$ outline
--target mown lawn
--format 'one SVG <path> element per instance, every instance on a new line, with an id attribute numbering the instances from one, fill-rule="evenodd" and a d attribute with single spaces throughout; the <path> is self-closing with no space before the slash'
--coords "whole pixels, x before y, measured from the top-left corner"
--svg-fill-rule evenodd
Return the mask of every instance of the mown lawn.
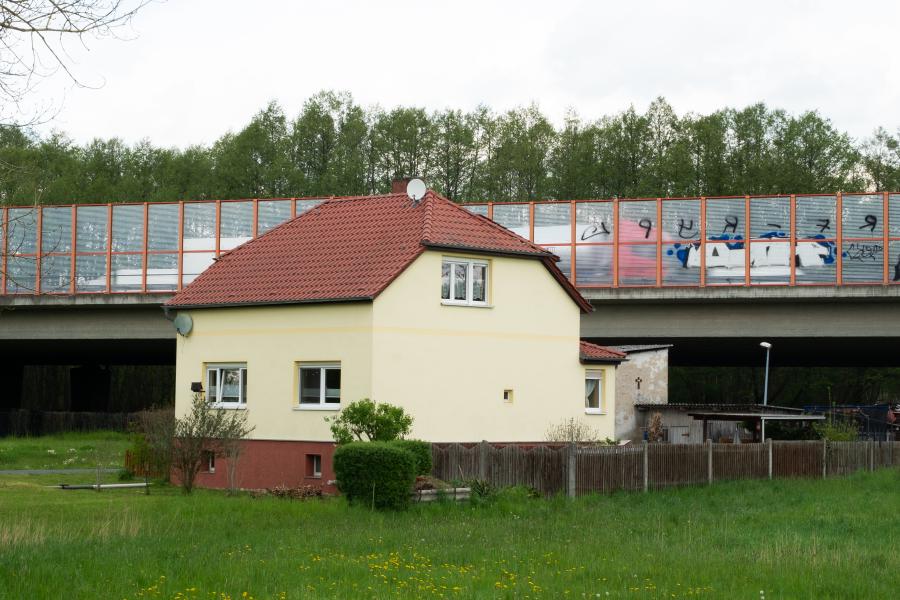
<path id="1" fill-rule="evenodd" d="M 219 492 L 200 491 L 187 498 L 172 488 L 156 488 L 149 497 L 138 491 L 66 491 L 41 487 L 62 480 L 78 482 L 79 476 L 0 477 L 0 598 L 419 598 L 585 598 L 896 598 L 900 558 L 900 471 L 892 470 L 824 481 L 738 482 L 652 493 L 543 500 L 512 493 L 485 504 L 423 504 L 403 513 L 377 513 L 347 505 L 342 498 L 302 502 L 269 498 L 227 497 Z"/>
<path id="2" fill-rule="evenodd" d="M 37 437 L 18 437 L 0 438 L 0 470 L 19 469 L 42 469 L 95 468 L 99 463 L 103 468 L 123 466 L 124 452 L 131 444 L 131 439 L 127 434 L 115 432 L 90 432 L 88 433 L 70 433 Z"/>

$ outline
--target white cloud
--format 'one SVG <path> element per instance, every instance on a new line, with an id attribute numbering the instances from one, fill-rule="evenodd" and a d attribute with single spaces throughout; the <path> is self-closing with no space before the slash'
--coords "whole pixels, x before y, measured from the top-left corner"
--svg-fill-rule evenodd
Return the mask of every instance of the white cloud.
<path id="1" fill-rule="evenodd" d="M 271 99 L 279 101 L 292 116 L 307 97 L 322 89 L 348 90 L 363 104 L 472 108 L 481 102 L 501 111 L 534 101 L 557 122 L 569 106 L 588 119 L 619 111 L 631 104 L 642 110 L 657 96 L 665 96 L 679 112 L 708 112 L 728 105 L 741 107 L 759 101 L 794 112 L 816 109 L 854 137 L 865 137 L 879 124 L 894 130 L 900 123 L 900 57 L 893 28 L 900 19 L 900 4 L 876 2 L 758 2 L 735 5 L 719 2 L 488 2 L 238 2 L 231 0 L 197 0 L 187 3 L 168 2 L 149 5 L 134 21 L 135 40 L 93 40 L 88 51 L 72 48 L 78 74 L 89 82 L 106 81 L 100 89 L 73 88 L 60 76 L 41 84 L 35 102 L 62 102 L 58 117 L 46 127 L 64 130 L 77 140 L 116 136 L 132 142 L 149 137 L 155 144 L 183 146 L 211 142 L 227 130 L 240 128 Z"/>

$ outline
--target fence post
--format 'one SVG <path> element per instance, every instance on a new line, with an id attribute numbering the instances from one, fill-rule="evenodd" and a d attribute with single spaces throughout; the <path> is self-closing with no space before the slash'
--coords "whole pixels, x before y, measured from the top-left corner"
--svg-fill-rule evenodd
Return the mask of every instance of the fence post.
<path id="1" fill-rule="evenodd" d="M 482 440 L 482 441 L 479 445 L 479 479 L 483 481 L 487 481 L 487 460 L 488 444 L 486 440 Z"/>
<path id="2" fill-rule="evenodd" d="M 576 476 L 577 454 L 577 446 L 575 442 L 570 442 L 567 448 L 567 497 L 574 498 L 576 494 Z"/>
<path id="3" fill-rule="evenodd" d="M 714 476 L 713 473 L 713 451 L 712 440 L 708 438 L 706 441 L 707 449 L 707 460 L 708 480 L 708 484 L 712 485 Z"/>
<path id="4" fill-rule="evenodd" d="M 870 471 L 874 471 L 874 443 L 873 441 L 869 441 L 868 446 L 869 444 L 869 457 Z"/>
<path id="5" fill-rule="evenodd" d="M 823 479 L 827 479 L 827 466 L 828 444 L 828 440 L 823 438 L 823 455 L 822 460 L 823 464 L 822 471 L 822 475 Z"/>
<path id="6" fill-rule="evenodd" d="M 771 438 L 766 440 L 768 456 L 768 478 L 771 480 L 773 477 L 773 442 Z"/>
<path id="7" fill-rule="evenodd" d="M 647 440 L 643 440 L 643 491 L 646 492 L 649 490 L 649 453 L 648 451 L 649 445 Z"/>

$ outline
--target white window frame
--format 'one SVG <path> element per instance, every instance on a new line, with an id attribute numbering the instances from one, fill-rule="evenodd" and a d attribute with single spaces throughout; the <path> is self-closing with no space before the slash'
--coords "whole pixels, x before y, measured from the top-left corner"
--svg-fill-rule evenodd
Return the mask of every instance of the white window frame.
<path id="1" fill-rule="evenodd" d="M 244 394 L 244 385 L 247 374 L 247 363 L 207 363 L 205 366 L 205 375 L 206 389 L 208 395 L 212 387 L 210 384 L 210 374 L 213 370 L 217 372 L 216 398 L 211 398 L 207 395 L 208 402 L 214 408 L 246 409 L 247 405 L 247 399 Z M 238 402 L 222 402 L 222 393 L 223 389 L 221 372 L 224 370 L 232 370 L 236 368 L 239 372 L 238 393 Z"/>
<path id="2" fill-rule="evenodd" d="M 593 380 L 597 381 L 597 387 L 599 408 L 594 408 L 585 406 L 585 414 L 606 414 L 606 402 L 604 385 L 605 375 L 604 371 L 600 369 L 586 369 L 584 378 L 586 383 L 589 380 Z M 587 398 L 585 393 L 585 400 Z"/>
<path id="3" fill-rule="evenodd" d="M 321 454 L 310 454 L 306 456 L 310 457 L 312 465 L 312 470 L 311 474 L 307 475 L 308 478 L 322 478 L 322 458 Z"/>
<path id="4" fill-rule="evenodd" d="M 295 409 L 304 410 L 315 410 L 340 411 L 342 404 L 342 399 L 339 395 L 339 401 L 336 403 L 328 403 L 325 401 L 326 397 L 326 369 L 333 369 L 342 370 L 341 363 L 297 363 L 297 384 Z M 307 403 L 301 403 L 302 389 L 302 369 L 320 369 L 320 385 L 319 404 Z M 342 382 L 343 386 L 343 374 L 341 374 Z"/>
<path id="5" fill-rule="evenodd" d="M 489 299 L 490 263 L 484 260 L 450 257 L 443 257 L 441 265 L 442 272 L 444 265 L 450 264 L 449 298 L 445 299 L 441 296 L 441 302 L 446 305 L 467 306 L 479 306 L 484 307 L 489 306 Z M 477 301 L 473 299 L 474 271 L 474 266 L 483 266 L 485 270 L 484 293 L 485 299 Z M 455 265 L 466 265 L 466 299 L 459 299 L 453 298 L 455 289 L 456 270 Z"/>

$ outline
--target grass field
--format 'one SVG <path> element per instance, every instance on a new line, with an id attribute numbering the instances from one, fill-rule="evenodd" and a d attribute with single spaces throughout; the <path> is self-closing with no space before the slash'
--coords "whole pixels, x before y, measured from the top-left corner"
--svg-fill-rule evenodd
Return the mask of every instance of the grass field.
<path id="1" fill-rule="evenodd" d="M 22 437 L 0 438 L 0 470 L 17 469 L 42 469 L 95 468 L 98 463 L 103 467 L 122 467 L 125 451 L 131 444 L 128 434 L 113 432 L 91 432 L 89 433 L 70 433 L 38 437 Z"/>
<path id="2" fill-rule="evenodd" d="M 42 486 L 85 479 L 76 475 L 0 476 L 0 598 L 415 598 L 419 597 L 476 598 L 870 598 L 896 598 L 900 558 L 900 472 L 892 470 L 823 481 L 738 482 L 652 493 L 542 500 L 511 493 L 483 505 L 438 503 L 416 506 L 404 513 L 376 513 L 348 505 L 340 498 L 302 502 L 269 498 L 233 497 L 202 490 L 187 498 L 172 488 L 156 488 L 149 497 L 138 491 L 63 491 Z"/>

